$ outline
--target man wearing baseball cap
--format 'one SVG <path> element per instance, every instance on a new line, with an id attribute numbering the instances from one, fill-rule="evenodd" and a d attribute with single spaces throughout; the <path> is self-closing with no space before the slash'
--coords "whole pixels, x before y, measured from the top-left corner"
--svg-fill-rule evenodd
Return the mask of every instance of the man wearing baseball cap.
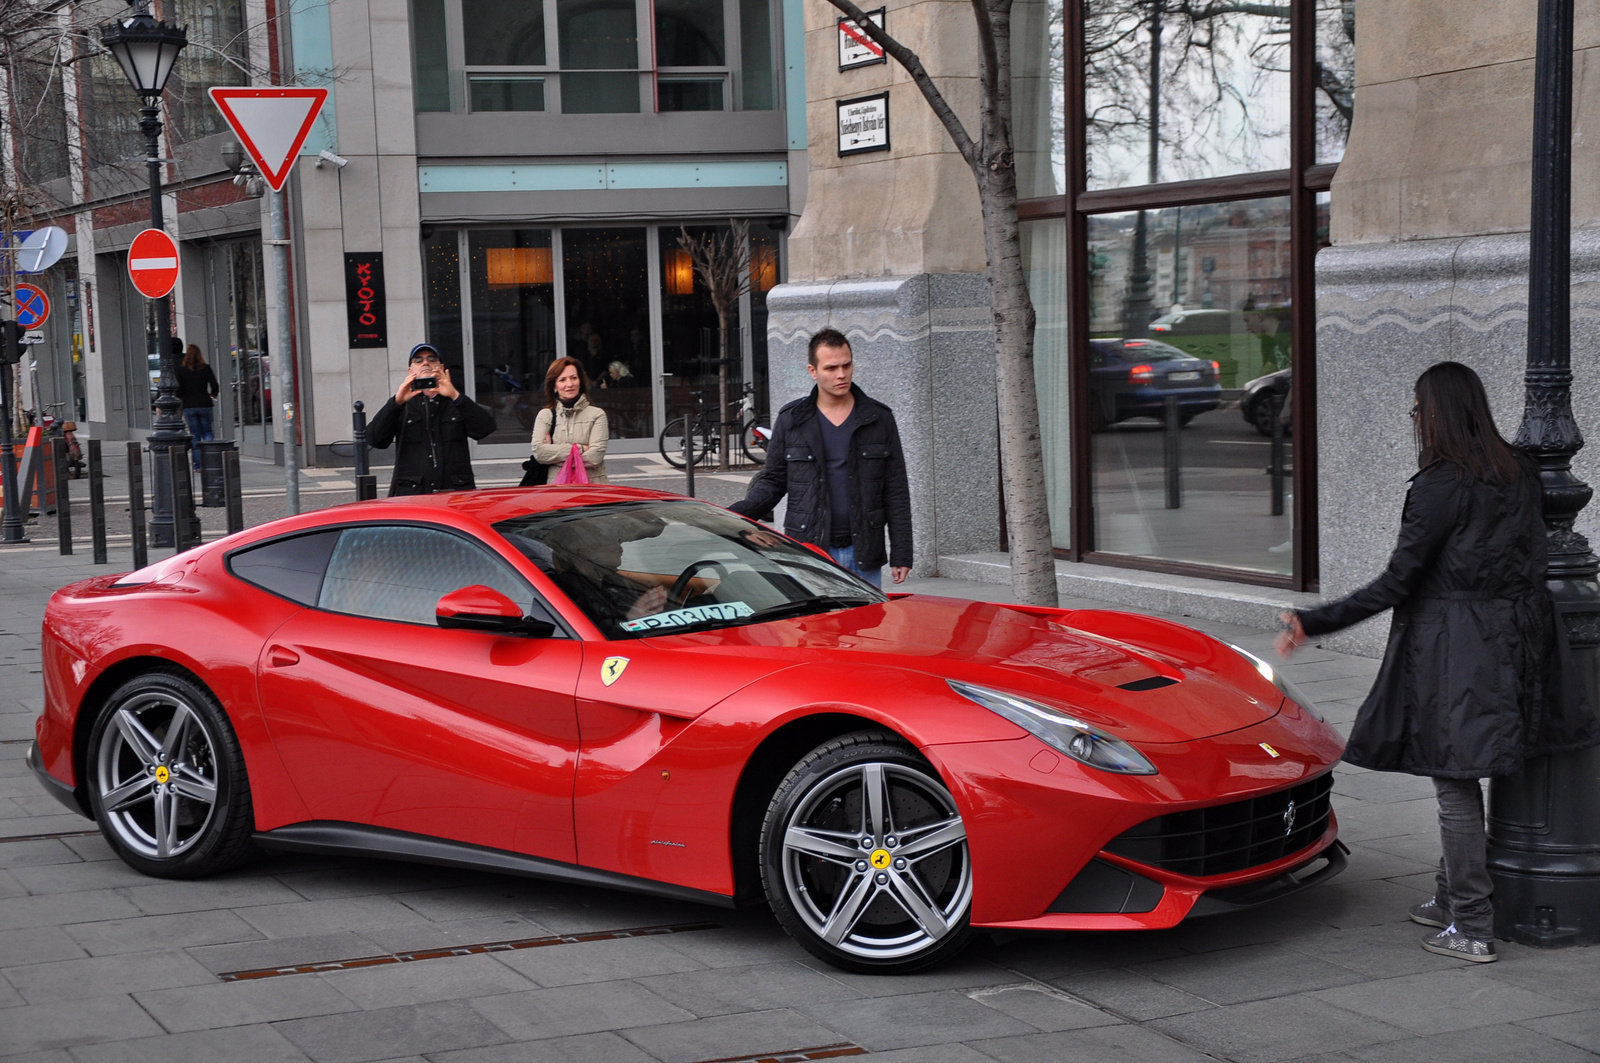
<path id="1" fill-rule="evenodd" d="M 443 365 L 438 350 L 425 342 L 411 349 L 406 376 L 396 392 L 374 416 L 368 428 L 368 442 L 379 450 L 397 442 L 390 496 L 474 489 L 475 482 L 471 466 L 468 439 L 483 439 L 496 429 L 493 414 L 456 389 L 452 381 L 449 368 Z"/>

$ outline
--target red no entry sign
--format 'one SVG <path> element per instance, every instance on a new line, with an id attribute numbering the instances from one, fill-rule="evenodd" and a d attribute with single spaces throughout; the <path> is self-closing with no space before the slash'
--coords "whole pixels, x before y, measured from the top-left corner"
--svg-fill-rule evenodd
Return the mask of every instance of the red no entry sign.
<path id="1" fill-rule="evenodd" d="M 162 298 L 169 294 L 175 286 L 179 269 L 179 258 L 177 245 L 166 232 L 158 229 L 147 229 L 137 234 L 130 247 L 128 262 L 129 276 L 136 289 L 147 298 L 154 299 Z"/>

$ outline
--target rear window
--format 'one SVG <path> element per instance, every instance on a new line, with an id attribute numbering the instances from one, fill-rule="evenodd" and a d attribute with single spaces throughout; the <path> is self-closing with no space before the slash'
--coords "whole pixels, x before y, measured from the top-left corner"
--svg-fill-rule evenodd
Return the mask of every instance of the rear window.
<path id="1" fill-rule="evenodd" d="M 313 606 L 317 602 L 329 560 L 339 535 L 337 530 L 316 532 L 273 541 L 233 553 L 228 560 L 228 569 L 236 577 L 262 589 L 302 605 Z"/>

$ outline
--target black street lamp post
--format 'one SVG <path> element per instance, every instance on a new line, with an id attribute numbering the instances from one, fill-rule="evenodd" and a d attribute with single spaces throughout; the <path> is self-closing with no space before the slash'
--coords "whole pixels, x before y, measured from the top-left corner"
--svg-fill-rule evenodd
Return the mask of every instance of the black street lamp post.
<path id="1" fill-rule="evenodd" d="M 1584 443 L 1571 409 L 1570 288 L 1571 119 L 1573 52 L 1573 0 L 1539 0 L 1535 68 L 1527 362 L 1525 372 L 1525 411 L 1516 442 L 1533 453 L 1540 464 L 1549 541 L 1548 584 L 1570 644 L 1574 669 L 1567 681 L 1582 684 L 1590 704 L 1595 704 L 1600 668 L 1600 562 L 1573 523 L 1594 492 L 1571 472 L 1571 459 Z M 1497 936 L 1544 947 L 1600 942 L 1600 748 L 1577 753 L 1535 758 L 1518 775 L 1491 780 L 1488 862 L 1493 880 Z"/>
<path id="2" fill-rule="evenodd" d="M 159 141 L 161 133 L 160 99 L 181 50 L 187 45 L 186 28 L 170 25 L 150 15 L 148 0 L 127 0 L 134 13 L 102 27 L 101 42 L 114 56 L 142 101 L 140 127 L 147 141 L 151 228 L 164 229 Z M 181 401 L 178 396 L 168 297 L 154 301 L 155 328 L 152 339 L 160 367 L 156 412 L 148 442 L 152 455 L 153 487 L 150 527 L 151 543 L 160 547 L 199 541 L 198 519 L 191 513 L 175 513 L 179 492 L 175 491 L 170 472 L 176 467 L 187 474 L 191 441 L 181 414 Z M 183 451 L 181 465 L 167 461 L 167 453 L 175 447 Z"/>

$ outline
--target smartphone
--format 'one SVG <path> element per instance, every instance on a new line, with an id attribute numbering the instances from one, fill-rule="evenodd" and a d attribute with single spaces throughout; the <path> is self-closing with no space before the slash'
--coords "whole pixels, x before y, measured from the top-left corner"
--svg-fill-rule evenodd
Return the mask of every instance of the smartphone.
<path id="1" fill-rule="evenodd" d="M 420 377 L 412 380 L 411 383 L 412 390 L 418 390 L 436 388 L 439 380 L 435 377 Z"/>

